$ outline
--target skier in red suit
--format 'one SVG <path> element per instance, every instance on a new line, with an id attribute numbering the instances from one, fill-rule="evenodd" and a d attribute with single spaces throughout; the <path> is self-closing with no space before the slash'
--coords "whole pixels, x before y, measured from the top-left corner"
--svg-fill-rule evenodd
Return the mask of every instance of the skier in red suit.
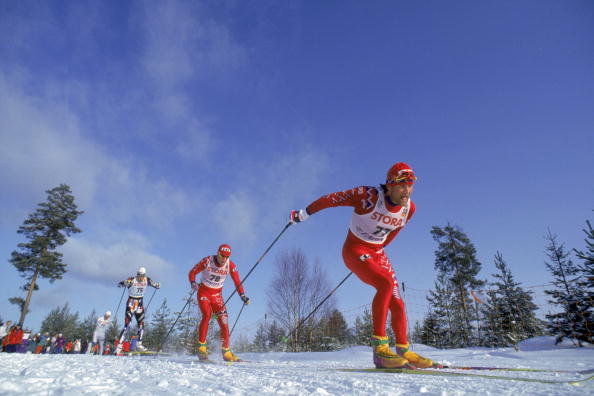
<path id="1" fill-rule="evenodd" d="M 404 303 L 400 295 L 394 271 L 384 249 L 393 240 L 412 217 L 415 211 L 415 205 L 410 199 L 416 177 L 412 169 L 406 163 L 400 162 L 392 166 L 387 173 L 386 183 L 377 187 L 363 186 L 344 191 L 327 194 L 313 202 L 304 209 L 290 212 L 290 222 L 294 224 L 303 221 L 320 210 L 332 207 L 349 206 L 354 208 L 348 233 L 342 251 L 343 259 L 347 267 L 363 281 L 376 289 L 376 294 L 372 303 L 373 333 L 372 338 L 374 364 L 379 368 L 412 367 L 429 367 L 434 364 L 431 360 L 423 357 L 410 350 L 407 338 L 407 322 Z M 388 310 L 391 314 L 392 328 L 396 336 L 396 354 L 390 349 L 386 329 Z"/>
<path id="2" fill-rule="evenodd" d="M 249 298 L 246 297 L 235 264 L 230 260 L 231 248 L 228 244 L 222 244 L 218 249 L 217 254 L 203 258 L 199 263 L 195 265 L 189 273 L 189 280 L 192 288 L 198 291 L 197 297 L 200 310 L 202 314 L 202 319 L 199 326 L 199 340 L 198 352 L 200 360 L 208 360 L 208 355 L 206 343 L 206 338 L 208 330 L 208 325 L 212 314 L 214 311 L 221 330 L 222 352 L 224 361 L 238 361 L 240 359 L 232 353 L 229 347 L 229 339 L 228 316 L 222 295 L 222 289 L 227 276 L 230 275 L 236 287 L 237 292 L 244 304 L 249 304 Z M 196 284 L 196 276 L 201 272 L 201 283 Z"/>

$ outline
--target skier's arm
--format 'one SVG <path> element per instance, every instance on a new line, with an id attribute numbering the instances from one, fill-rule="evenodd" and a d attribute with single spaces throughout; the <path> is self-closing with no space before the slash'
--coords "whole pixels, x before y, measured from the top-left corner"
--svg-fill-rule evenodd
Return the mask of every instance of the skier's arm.
<path id="1" fill-rule="evenodd" d="M 151 286 L 157 289 L 161 288 L 160 287 L 160 283 L 158 282 L 153 281 L 150 277 L 147 277 L 148 283 Z"/>
<path id="2" fill-rule="evenodd" d="M 194 285 L 196 284 L 195 280 L 197 275 L 198 274 L 205 269 L 208 262 L 209 257 L 205 257 L 191 269 L 188 275 L 190 284 L 194 289 Z"/>
<path id="3" fill-rule="evenodd" d="M 128 287 L 128 288 L 132 285 L 133 277 L 131 277 L 118 283 L 118 287 Z"/>
<path id="4" fill-rule="evenodd" d="M 309 215 L 312 215 L 321 210 L 332 207 L 347 206 L 353 207 L 358 211 L 364 210 L 368 208 L 371 209 L 373 206 L 373 200 L 377 195 L 377 190 L 375 187 L 361 186 L 351 189 L 332 193 L 322 196 L 307 206 L 306 210 Z"/>
<path id="5" fill-rule="evenodd" d="M 323 196 L 314 201 L 304 209 L 297 211 L 292 211 L 290 215 L 289 222 L 293 224 L 306 220 L 309 216 L 314 214 L 321 210 L 332 207 L 347 206 L 354 207 L 356 212 L 362 214 L 372 209 L 377 199 L 378 192 L 376 187 L 362 186 L 347 190 L 331 193 Z"/>
<path id="6" fill-rule="evenodd" d="M 239 274 L 235 265 L 231 260 L 229 263 L 229 273 L 235 285 L 237 291 L 240 296 L 244 295 L 245 293 L 240 279 Z"/>

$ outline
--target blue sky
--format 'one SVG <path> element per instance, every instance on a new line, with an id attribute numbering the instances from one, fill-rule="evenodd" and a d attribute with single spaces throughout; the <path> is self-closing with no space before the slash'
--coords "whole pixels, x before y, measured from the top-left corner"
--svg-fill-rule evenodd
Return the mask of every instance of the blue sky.
<path id="1" fill-rule="evenodd" d="M 549 228 L 570 248 L 584 246 L 582 230 L 594 207 L 594 4 L 590 1 L 536 1 L 491 2 L 473 1 L 374 2 L 112 1 L 0 1 L 0 191 L 0 249 L 5 262 L 0 284 L 0 317 L 17 319 L 17 309 L 7 301 L 23 282 L 7 259 L 22 239 L 15 232 L 52 186 L 69 183 L 84 214 L 78 222 L 83 231 L 61 248 L 70 272 L 54 285 L 43 281 L 35 294 L 26 324 L 36 328 L 50 309 L 67 302 L 84 317 L 93 309 L 115 311 L 121 292 L 114 284 L 144 265 L 150 276 L 163 283 L 150 310 L 154 310 L 165 297 L 174 311 L 180 309 L 188 292 L 187 271 L 224 241 L 232 245 L 239 270 L 245 275 L 285 224 L 289 210 L 303 207 L 325 193 L 382 182 L 387 169 L 395 162 L 406 161 L 420 177 L 412 197 L 418 207 L 414 219 L 387 250 L 401 282 L 413 289 L 430 290 L 434 282 L 432 225 L 459 224 L 476 245 L 484 280 L 494 271 L 493 256 L 499 249 L 518 280 L 525 285 L 544 285 L 551 280 L 544 266 L 544 236 Z M 253 303 L 245 310 L 240 325 L 248 329 L 268 311 L 266 294 L 277 252 L 296 247 L 324 265 L 333 286 L 347 274 L 340 253 L 351 215 L 348 207 L 324 211 L 288 230 L 244 285 Z M 336 293 L 337 306 L 353 315 L 373 298 L 373 290 L 353 277 Z M 418 292 L 409 310 L 414 317 L 424 303 Z M 232 321 L 240 307 L 237 297 L 229 306 Z"/>

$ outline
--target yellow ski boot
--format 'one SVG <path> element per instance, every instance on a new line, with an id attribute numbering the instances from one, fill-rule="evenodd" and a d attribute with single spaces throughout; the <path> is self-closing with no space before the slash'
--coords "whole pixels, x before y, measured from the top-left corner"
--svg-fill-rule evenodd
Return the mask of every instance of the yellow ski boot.
<path id="1" fill-rule="evenodd" d="M 373 348 L 373 360 L 376 368 L 414 368 L 409 363 L 407 359 L 400 356 L 392 351 L 389 347 L 389 340 L 387 336 L 382 337 L 373 335 L 371 341 Z"/>
<path id="2" fill-rule="evenodd" d="M 396 344 L 396 348 L 398 355 L 406 359 L 417 368 L 427 368 L 435 366 L 432 360 L 421 356 L 414 352 L 409 349 L 409 344 Z"/>
<path id="3" fill-rule="evenodd" d="M 198 352 L 199 360 L 202 361 L 207 361 L 209 360 L 208 355 L 207 346 L 206 348 L 206 343 L 200 343 L 199 341 L 198 346 Z"/>
<path id="4" fill-rule="evenodd" d="M 223 348 L 225 347 L 222 348 L 223 360 L 229 362 L 234 362 L 241 361 L 241 359 L 234 355 L 229 348 Z"/>

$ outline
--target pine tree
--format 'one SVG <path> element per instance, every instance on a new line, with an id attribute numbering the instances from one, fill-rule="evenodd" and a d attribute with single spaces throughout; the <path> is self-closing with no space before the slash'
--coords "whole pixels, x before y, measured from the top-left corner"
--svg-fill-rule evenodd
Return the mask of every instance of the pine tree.
<path id="1" fill-rule="evenodd" d="M 422 340 L 422 327 L 420 322 L 419 321 L 415 321 L 415 323 L 413 327 L 413 330 L 410 336 L 411 343 L 423 343 Z"/>
<path id="2" fill-rule="evenodd" d="M 93 334 L 96 327 L 98 316 L 94 308 L 91 313 L 84 319 L 80 322 L 77 331 L 77 338 L 80 338 L 82 342 L 85 340 L 89 342 L 92 341 Z"/>
<path id="3" fill-rule="evenodd" d="M 584 308 L 582 312 L 582 317 L 577 329 L 580 334 L 581 339 L 590 343 L 594 343 L 594 230 L 590 222 L 586 220 L 587 228 L 583 230 L 586 235 L 586 251 L 574 249 L 576 256 L 583 262 L 578 267 L 579 273 L 578 286 L 580 290 L 578 305 Z"/>
<path id="4" fill-rule="evenodd" d="M 173 322 L 170 311 L 167 305 L 167 301 L 165 298 L 161 305 L 152 318 L 149 328 L 145 330 L 146 334 L 143 341 L 149 349 L 154 350 L 158 350 L 165 341 L 171 342 L 171 336 L 168 340 L 164 340 Z M 166 349 L 164 345 L 162 349 Z"/>
<path id="5" fill-rule="evenodd" d="M 286 337 L 285 332 L 278 324 L 274 319 L 267 330 L 266 338 L 268 347 L 267 349 L 273 351 L 279 351 L 284 349 L 285 343 L 284 341 Z"/>
<path id="6" fill-rule="evenodd" d="M 431 290 L 427 298 L 431 310 L 423 326 L 424 328 L 423 336 L 425 344 L 441 348 L 451 348 L 460 347 L 464 344 L 461 331 L 456 331 L 456 323 L 458 322 L 456 315 L 460 314 L 461 310 L 456 308 L 456 298 L 453 286 L 447 278 L 446 273 L 438 273 L 437 278 L 434 284 L 436 290 Z"/>
<path id="7" fill-rule="evenodd" d="M 267 331 L 265 323 L 260 323 L 256 331 L 252 345 L 253 345 L 252 349 L 256 352 L 268 352 L 268 342 Z"/>
<path id="8" fill-rule="evenodd" d="M 9 301 L 18 305 L 21 311 L 19 322 L 21 327 L 29 310 L 29 306 L 33 291 L 38 289 L 38 277 L 49 279 L 51 284 L 56 280 L 61 279 L 66 270 L 66 264 L 62 262 L 62 254 L 55 249 L 67 242 L 67 236 L 82 231 L 73 223 L 83 211 L 78 211 L 69 186 L 62 183 L 60 186 L 47 191 L 47 202 L 40 203 L 37 210 L 29 216 L 19 228 L 17 232 L 25 236 L 30 242 L 17 244 L 19 249 L 12 252 L 10 262 L 28 282 L 21 288 L 28 293 L 25 299 L 14 297 Z"/>
<path id="9" fill-rule="evenodd" d="M 419 339 L 416 341 L 426 345 L 440 348 L 444 346 L 445 339 L 443 336 L 442 331 L 441 324 L 437 315 L 431 310 L 426 316 L 420 329 Z"/>
<path id="10" fill-rule="evenodd" d="M 546 253 L 548 260 L 545 264 L 553 276 L 553 284 L 556 288 L 552 290 L 545 290 L 545 293 L 551 296 L 549 303 L 559 308 L 560 312 L 545 315 L 549 321 L 547 324 L 548 329 L 556 336 L 556 343 L 561 342 L 566 337 L 571 339 L 582 347 L 580 336 L 579 325 L 587 308 L 580 305 L 578 280 L 579 278 L 579 269 L 572 261 L 569 257 L 569 252 L 566 252 L 564 245 L 557 242 L 557 237 L 549 231 L 546 237 L 549 243 L 546 248 Z"/>
<path id="11" fill-rule="evenodd" d="M 482 286 L 485 282 L 476 278 L 481 268 L 481 264 L 476 257 L 476 250 L 468 237 L 459 227 L 448 224 L 443 229 L 434 225 L 431 231 L 434 240 L 439 244 L 435 254 L 435 267 L 438 273 L 444 274 L 453 287 L 457 302 L 452 313 L 454 337 L 461 339 L 461 344 L 456 346 L 463 347 L 476 344 L 478 340 L 473 340 L 471 323 L 475 318 L 475 314 L 471 308 L 471 301 L 468 290 L 476 289 Z"/>
<path id="12" fill-rule="evenodd" d="M 370 340 L 373 333 L 373 327 L 372 316 L 369 308 L 365 308 L 365 309 L 361 316 L 358 315 L 355 320 L 354 331 L 354 341 L 356 345 L 363 345 L 370 346 Z"/>
<path id="13" fill-rule="evenodd" d="M 47 332 L 51 335 L 62 333 L 66 340 L 70 340 L 75 338 L 79 326 L 78 319 L 78 313 L 71 313 L 68 303 L 65 303 L 63 307 L 57 307 L 51 311 L 43 320 L 41 324 L 41 332 Z"/>
<path id="14" fill-rule="evenodd" d="M 536 311 L 538 308 L 534 303 L 532 297 L 532 293 L 524 290 L 520 286 L 520 284 L 516 282 L 501 253 L 497 252 L 495 256 L 495 266 L 500 272 L 492 275 L 497 280 L 490 285 L 494 288 L 493 302 L 496 300 L 496 306 L 498 327 L 498 332 L 504 345 L 511 344 L 516 346 L 519 341 L 542 334 L 539 321 L 536 317 Z"/>
<path id="15" fill-rule="evenodd" d="M 179 318 L 176 327 L 178 335 L 175 344 L 175 349 L 177 353 L 183 351 L 192 355 L 197 354 L 198 342 L 198 333 L 199 319 L 200 315 L 197 308 L 197 302 L 192 293 L 192 295 L 188 298 L 183 299 L 184 303 L 188 303 L 188 307 L 180 316 L 180 312 L 174 312 L 174 316 Z"/>

